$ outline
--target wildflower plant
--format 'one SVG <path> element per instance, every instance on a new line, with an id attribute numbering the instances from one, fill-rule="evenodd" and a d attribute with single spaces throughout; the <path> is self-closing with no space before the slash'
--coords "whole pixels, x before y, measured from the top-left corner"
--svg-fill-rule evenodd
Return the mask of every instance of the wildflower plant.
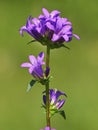
<path id="1" fill-rule="evenodd" d="M 35 83 L 39 82 L 40 84 L 45 86 L 45 88 L 42 94 L 43 101 L 42 106 L 45 110 L 46 114 L 46 127 L 43 129 L 39 129 L 42 130 L 57 130 L 53 128 L 51 128 L 51 123 L 50 121 L 52 116 L 56 114 L 57 113 L 61 115 L 65 120 L 66 118 L 64 110 L 61 109 L 63 106 L 66 100 L 67 95 L 63 92 L 57 89 L 54 89 L 50 88 L 49 84 L 50 82 L 50 50 L 52 49 L 64 47 L 69 49 L 65 44 L 71 41 L 73 37 L 74 37 L 79 40 L 80 39 L 78 35 L 74 34 L 73 33 L 72 23 L 66 18 L 62 18 L 60 15 L 60 12 L 57 10 L 53 10 L 50 14 L 47 9 L 43 8 L 42 10 L 43 14 L 40 15 L 36 18 L 29 16 L 27 20 L 26 25 L 21 27 L 20 29 L 20 33 L 23 37 L 23 32 L 26 32 L 34 39 L 29 43 L 37 41 L 43 45 L 44 46 L 46 46 L 46 55 L 45 53 L 41 51 L 36 58 L 34 55 L 29 55 L 29 62 L 25 62 L 21 64 L 21 67 L 28 68 L 29 73 L 31 74 L 33 78 L 28 85 L 27 91 L 29 91 Z M 44 61 L 44 56 L 46 57 L 46 61 Z"/>

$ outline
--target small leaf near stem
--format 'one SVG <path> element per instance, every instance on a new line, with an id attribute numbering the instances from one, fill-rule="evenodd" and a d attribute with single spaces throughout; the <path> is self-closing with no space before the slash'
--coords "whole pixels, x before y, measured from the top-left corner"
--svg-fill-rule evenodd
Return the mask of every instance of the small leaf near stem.
<path id="1" fill-rule="evenodd" d="M 33 86 L 36 82 L 36 80 L 31 80 L 29 84 L 28 83 L 27 92 L 29 92 Z"/>

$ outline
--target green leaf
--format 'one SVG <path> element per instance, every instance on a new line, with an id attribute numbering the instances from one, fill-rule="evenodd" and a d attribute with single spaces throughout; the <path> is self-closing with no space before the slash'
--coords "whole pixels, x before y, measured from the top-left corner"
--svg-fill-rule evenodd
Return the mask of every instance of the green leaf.
<path id="1" fill-rule="evenodd" d="M 65 119 L 66 119 L 66 116 L 64 110 L 60 110 L 62 111 L 58 111 L 59 114 Z"/>
<path id="2" fill-rule="evenodd" d="M 31 80 L 29 84 L 28 83 L 27 92 L 29 92 L 33 86 L 36 82 L 36 80 Z"/>

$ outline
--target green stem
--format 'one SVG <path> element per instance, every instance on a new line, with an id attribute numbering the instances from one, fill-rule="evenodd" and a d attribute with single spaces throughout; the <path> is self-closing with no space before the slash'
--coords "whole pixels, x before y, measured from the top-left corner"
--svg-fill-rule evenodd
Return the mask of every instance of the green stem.
<path id="1" fill-rule="evenodd" d="M 46 87 L 46 118 L 47 126 L 51 127 L 50 126 L 50 110 L 49 107 L 50 109 L 50 104 L 49 99 L 50 101 L 49 92 L 49 82 L 47 82 Z M 49 63 L 50 55 L 50 48 L 51 47 L 47 46 L 46 57 L 46 68 L 49 67 Z"/>
<path id="2" fill-rule="evenodd" d="M 51 47 L 47 46 L 46 55 L 46 67 L 49 67 L 50 53 L 50 48 Z"/>

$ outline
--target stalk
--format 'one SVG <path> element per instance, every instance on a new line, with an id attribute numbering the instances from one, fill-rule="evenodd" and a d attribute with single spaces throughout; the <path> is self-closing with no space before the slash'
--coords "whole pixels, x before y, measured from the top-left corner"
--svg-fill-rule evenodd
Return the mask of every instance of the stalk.
<path id="1" fill-rule="evenodd" d="M 47 82 L 46 85 L 46 120 L 47 126 L 51 127 L 49 126 L 51 126 L 50 123 L 50 108 L 49 110 L 50 106 L 50 102 L 49 99 L 50 101 L 49 92 L 49 82 Z M 50 53 L 50 48 L 47 44 L 46 55 L 46 68 L 49 67 Z"/>

